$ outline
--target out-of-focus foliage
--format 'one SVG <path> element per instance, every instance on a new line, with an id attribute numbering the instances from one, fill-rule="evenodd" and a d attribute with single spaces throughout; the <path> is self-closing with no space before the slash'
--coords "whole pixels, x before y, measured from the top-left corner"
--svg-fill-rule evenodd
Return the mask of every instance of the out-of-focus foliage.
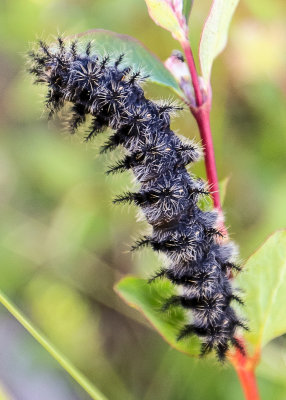
<path id="1" fill-rule="evenodd" d="M 52 40 L 58 31 L 68 35 L 94 28 L 103 28 L 137 37 L 164 61 L 177 46 L 170 35 L 150 21 L 144 0 L 118 0 L 3 0 L 0 4 L 0 111 L 1 127 L 0 168 L 0 237 L 1 287 L 46 335 L 111 399 L 152 399 L 183 400 L 191 398 L 206 400 L 241 399 L 242 395 L 234 372 L 227 368 L 217 368 L 213 361 L 191 359 L 169 348 L 154 331 L 113 292 L 113 284 L 128 272 L 146 278 L 159 266 L 159 262 L 149 249 L 133 257 L 127 252 L 132 239 L 145 230 L 145 223 L 135 223 L 136 211 L 133 207 L 116 207 L 111 204 L 113 196 L 132 186 L 130 175 L 106 177 L 103 171 L 120 153 L 98 157 L 98 147 L 107 135 L 103 134 L 95 143 L 85 144 L 77 137 L 60 134 L 61 124 L 57 119 L 48 124 L 42 113 L 43 90 L 32 85 L 24 70 L 24 54 L 36 38 Z M 286 226 L 285 201 L 286 196 L 285 171 L 286 124 L 285 25 L 286 1 L 241 0 L 230 30 L 229 46 L 213 67 L 213 99 L 212 122 L 219 175 L 221 180 L 230 175 L 225 204 L 226 220 L 233 238 L 240 246 L 242 259 L 247 258 L 271 231 Z M 11 319 L 5 311 L 1 309 L 0 348 L 0 387 L 8 399 L 38 400 L 37 393 L 41 393 L 41 399 L 84 399 L 88 398 L 24 330 Z M 286 399 L 285 340 L 281 338 L 271 348 L 267 348 L 260 369 L 259 383 L 263 399 Z M 209 7 L 210 1 L 194 1 L 190 25 L 191 42 L 197 47 L 201 28 Z M 184 136 L 199 138 L 192 118 L 185 110 L 172 124 Z M 146 89 L 151 98 L 175 97 L 169 90 L 147 84 Z M 271 367 L 275 353 L 282 354 L 279 371 Z M 205 175 L 202 161 L 192 169 L 201 176 Z"/>
<path id="2" fill-rule="evenodd" d="M 207 83 L 210 81 L 212 65 L 214 60 L 224 49 L 227 43 L 228 32 L 231 20 L 239 1 L 240 0 L 213 0 L 209 15 L 206 20 L 201 36 L 199 53 L 200 63 L 203 78 L 205 79 Z"/>
<path id="3" fill-rule="evenodd" d="M 250 330 L 244 334 L 247 343 L 251 343 L 254 351 L 258 353 L 266 344 L 275 338 L 285 333 L 286 329 L 286 322 L 284 315 L 283 305 L 286 301 L 286 293 L 285 289 L 286 281 L 286 230 L 279 230 L 269 237 L 265 243 L 250 257 L 245 265 L 243 273 L 239 275 L 238 280 L 240 287 L 244 293 L 245 307 L 244 311 L 246 314 L 249 322 Z"/>

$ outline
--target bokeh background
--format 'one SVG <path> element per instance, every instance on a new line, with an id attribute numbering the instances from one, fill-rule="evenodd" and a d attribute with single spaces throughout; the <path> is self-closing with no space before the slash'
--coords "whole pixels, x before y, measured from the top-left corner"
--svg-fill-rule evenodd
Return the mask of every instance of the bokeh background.
<path id="1" fill-rule="evenodd" d="M 129 272 L 146 278 L 160 264 L 151 251 L 145 250 L 133 256 L 128 252 L 130 244 L 146 228 L 144 223 L 135 223 L 136 211 L 133 207 L 113 207 L 113 196 L 132 186 L 129 174 L 107 178 L 103 172 L 115 156 L 98 156 L 98 144 L 103 139 L 84 145 L 80 135 L 72 137 L 62 133 L 59 121 L 47 122 L 42 110 L 44 89 L 33 86 L 25 71 L 25 53 L 37 38 L 51 38 L 58 33 L 73 34 L 97 27 L 131 35 L 140 40 L 164 61 L 178 45 L 169 34 L 149 20 L 144 0 L 0 0 L 0 127 L 1 131 L 0 164 L 0 287 L 71 361 L 112 400 L 185 400 L 189 399 L 206 400 L 243 399 L 235 373 L 227 365 L 220 367 L 213 361 L 192 359 L 171 349 L 135 310 L 130 309 L 113 291 L 113 284 Z M 231 27 L 228 48 L 215 63 L 213 74 L 213 98 L 212 123 L 219 176 L 229 180 L 225 205 L 226 220 L 233 238 L 240 246 L 242 260 L 246 259 L 273 230 L 286 226 L 285 200 L 286 196 L 285 148 L 286 116 L 286 5 L 285 0 L 241 0 Z M 90 398 L 31 336 L 1 307 L 0 312 L 0 400 L 79 400 Z M 286 399 L 286 342 L 281 338 L 264 351 L 262 365 L 258 371 L 262 399 Z M 211 1 L 195 1 L 191 21 L 191 41 L 196 53 L 202 26 Z M 185 111 L 173 122 L 173 127 L 188 137 L 199 139 L 197 129 L 191 116 Z M 146 85 L 148 96 L 156 99 L 176 96 L 168 90 L 154 85 Z M 196 175 L 205 176 L 204 166 L 201 161 L 194 168 Z M 279 368 L 275 354 L 279 354 Z"/>

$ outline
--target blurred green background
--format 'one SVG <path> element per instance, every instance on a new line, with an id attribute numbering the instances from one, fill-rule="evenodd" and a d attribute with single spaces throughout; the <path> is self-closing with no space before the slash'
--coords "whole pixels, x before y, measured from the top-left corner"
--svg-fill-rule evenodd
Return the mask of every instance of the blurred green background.
<path id="1" fill-rule="evenodd" d="M 25 54 L 35 39 L 52 39 L 57 33 L 72 34 L 95 28 L 103 28 L 131 35 L 139 39 L 164 61 L 178 45 L 169 34 L 150 21 L 144 0 L 0 0 L 0 122 L 1 136 L 0 159 L 0 256 L 1 268 L 0 287 L 70 360 L 94 382 L 110 400 L 120 400 L 190 400 L 238 400 L 243 398 L 235 373 L 229 366 L 218 367 L 214 361 L 192 359 L 169 348 L 136 311 L 129 309 L 113 291 L 113 284 L 128 273 L 148 277 L 159 265 L 158 259 L 147 249 L 133 256 L 128 252 L 130 244 L 146 227 L 144 223 L 135 223 L 136 211 L 133 207 L 112 207 L 113 196 L 132 186 L 129 174 L 107 178 L 103 173 L 116 155 L 98 156 L 99 139 L 91 144 L 83 144 L 80 135 L 73 137 L 63 134 L 58 120 L 47 123 L 46 116 L 42 114 L 43 89 L 33 86 L 25 71 Z M 241 0 L 231 28 L 228 48 L 215 63 L 213 74 L 213 99 L 212 122 L 219 178 L 230 177 L 225 206 L 226 220 L 233 239 L 240 245 L 242 261 L 246 259 L 273 230 L 286 226 L 285 200 L 286 96 L 286 0 Z M 11 400 L 90 399 L 81 389 L 2 307 L 0 313 L 0 399 Z M 284 338 L 268 347 L 258 373 L 262 399 L 286 399 L 286 350 Z M 202 25 L 211 2 L 196 0 L 191 19 L 191 42 L 196 50 Z M 199 140 L 197 129 L 191 116 L 185 111 L 173 122 L 173 127 L 185 136 Z M 153 85 L 146 85 L 147 94 L 154 99 L 176 97 L 170 90 Z M 193 169 L 196 174 L 205 177 L 204 166 L 201 161 Z"/>

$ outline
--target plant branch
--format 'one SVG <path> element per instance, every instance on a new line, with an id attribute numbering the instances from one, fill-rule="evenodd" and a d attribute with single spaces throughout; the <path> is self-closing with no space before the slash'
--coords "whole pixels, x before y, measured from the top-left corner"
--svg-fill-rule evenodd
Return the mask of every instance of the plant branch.
<path id="1" fill-rule="evenodd" d="M 202 105 L 194 116 L 195 116 L 199 129 L 203 145 L 205 159 L 205 163 L 208 182 L 210 188 L 213 201 L 215 208 L 222 212 L 220 197 L 218 179 L 214 151 L 212 136 L 211 132 L 210 123 L 209 110 Z"/>
<path id="2" fill-rule="evenodd" d="M 200 88 L 199 81 L 197 73 L 193 55 L 189 42 L 186 40 L 180 43 L 184 51 L 185 56 L 190 73 L 193 85 L 195 96 L 196 102 L 196 106 L 199 107 L 203 105 L 203 99 L 202 94 Z"/>
<path id="3" fill-rule="evenodd" d="M 258 400 L 260 399 L 256 381 L 254 370 L 255 365 L 245 356 L 237 349 L 236 352 L 230 357 L 230 361 L 236 371 L 240 381 L 246 400 Z"/>
<path id="4" fill-rule="evenodd" d="M 211 106 L 209 97 L 205 102 L 204 100 L 200 86 L 195 64 L 191 48 L 189 42 L 185 41 L 181 43 L 190 73 L 194 90 L 195 100 L 195 106 L 190 106 L 190 109 L 196 120 L 198 125 L 203 146 L 207 178 L 215 208 L 222 212 L 219 190 L 217 171 L 215 160 L 213 143 L 210 125 L 210 110 Z M 225 227 L 224 230 L 226 232 Z"/>

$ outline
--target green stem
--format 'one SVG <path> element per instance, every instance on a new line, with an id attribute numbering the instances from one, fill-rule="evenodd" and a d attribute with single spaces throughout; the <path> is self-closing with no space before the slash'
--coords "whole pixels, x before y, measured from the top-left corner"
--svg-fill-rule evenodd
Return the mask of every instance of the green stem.
<path id="1" fill-rule="evenodd" d="M 22 325 L 54 358 L 77 382 L 94 400 L 107 400 L 107 398 L 85 377 L 78 369 L 74 367 L 68 359 L 63 355 L 28 321 L 11 301 L 0 291 L 0 302 L 18 321 Z"/>

